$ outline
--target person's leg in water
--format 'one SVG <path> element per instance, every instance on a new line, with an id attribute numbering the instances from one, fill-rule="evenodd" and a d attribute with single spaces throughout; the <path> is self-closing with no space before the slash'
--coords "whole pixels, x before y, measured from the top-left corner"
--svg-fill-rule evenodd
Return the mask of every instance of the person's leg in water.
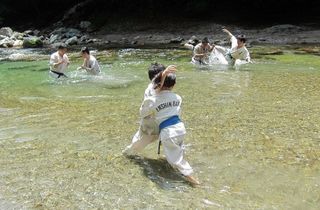
<path id="1" fill-rule="evenodd" d="M 189 163 L 184 159 L 184 144 L 183 146 L 184 135 L 173 138 L 170 138 L 161 140 L 164 150 L 165 155 L 168 162 L 171 166 L 179 170 L 181 173 L 186 179 L 189 182 L 194 186 L 200 184 L 198 180 L 192 176 L 193 170 Z"/>
<path id="2" fill-rule="evenodd" d="M 158 135 L 149 135 L 145 133 L 139 127 L 139 129 L 134 136 L 132 140 L 132 143 L 123 150 L 123 153 L 127 155 L 134 154 L 137 152 L 141 152 L 147 145 L 157 140 L 158 139 Z"/>

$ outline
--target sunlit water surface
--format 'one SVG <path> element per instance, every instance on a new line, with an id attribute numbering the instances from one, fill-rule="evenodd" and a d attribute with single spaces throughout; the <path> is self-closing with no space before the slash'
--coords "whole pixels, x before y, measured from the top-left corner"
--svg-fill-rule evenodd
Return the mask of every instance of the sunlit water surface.
<path id="1" fill-rule="evenodd" d="M 231 69 L 221 66 L 198 68 L 189 63 L 191 52 L 178 50 L 141 50 L 126 49 L 97 52 L 103 71 L 101 76 L 89 76 L 74 69 L 82 63 L 80 57 L 74 53 L 68 74 L 69 78 L 57 81 L 48 77 L 48 52 L 43 52 L 37 61 L 0 61 L 0 207 L 24 209 L 204 209 L 320 209 L 320 67 L 319 56 L 294 54 L 289 51 L 283 55 L 257 56 L 254 64 Z M 186 157 L 195 170 L 195 174 L 203 184 L 196 189 L 187 184 L 178 173 L 171 168 L 162 157 L 157 155 L 157 144 L 150 145 L 141 155 L 125 158 L 120 151 L 127 145 L 138 128 L 139 117 L 138 113 L 144 90 L 148 84 L 147 69 L 152 61 L 178 65 L 177 83 L 174 91 L 183 97 L 183 109 L 182 118 L 186 125 L 187 135 L 185 142 L 187 146 Z"/>

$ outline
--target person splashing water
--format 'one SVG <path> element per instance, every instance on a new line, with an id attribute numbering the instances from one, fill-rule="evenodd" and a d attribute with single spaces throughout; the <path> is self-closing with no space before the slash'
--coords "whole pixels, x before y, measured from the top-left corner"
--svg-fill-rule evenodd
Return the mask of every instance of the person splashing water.
<path id="1" fill-rule="evenodd" d="M 87 47 L 83 47 L 81 50 L 81 54 L 84 60 L 83 64 L 82 66 L 77 68 L 77 70 L 85 69 L 87 72 L 88 73 L 92 75 L 98 75 L 101 71 L 100 66 L 98 62 L 94 56 L 90 54 L 90 52 L 88 48 Z"/>
<path id="2" fill-rule="evenodd" d="M 70 63 L 68 56 L 66 54 L 67 50 L 67 46 L 64 44 L 62 44 L 58 46 L 58 50 L 50 56 L 50 63 L 49 61 L 50 68 L 49 75 L 54 78 L 68 77 L 65 74 L 65 72 L 68 67 Z"/>
<path id="3" fill-rule="evenodd" d="M 223 32 L 227 33 L 229 35 L 231 43 L 231 48 L 226 48 L 221 46 L 215 45 L 214 49 L 211 54 L 210 57 L 210 64 L 226 64 L 234 66 L 238 60 L 242 63 L 251 63 L 251 60 L 249 52 L 246 47 L 245 45 L 246 41 L 246 37 L 243 35 L 239 35 L 235 36 L 228 31 L 227 29 L 223 29 Z"/>

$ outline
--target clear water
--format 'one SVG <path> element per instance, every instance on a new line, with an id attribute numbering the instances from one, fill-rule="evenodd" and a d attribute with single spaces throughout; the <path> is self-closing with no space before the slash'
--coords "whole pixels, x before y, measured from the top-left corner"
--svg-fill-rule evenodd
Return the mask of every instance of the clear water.
<path id="1" fill-rule="evenodd" d="M 189 63 L 191 52 L 179 50 L 138 50 L 128 49 L 98 52 L 97 56 L 103 66 L 103 75 L 97 77 L 74 71 L 82 62 L 76 53 L 71 56 L 72 64 L 68 73 L 69 79 L 57 81 L 48 78 L 48 52 L 32 52 L 36 61 L 0 61 L 0 208 L 50 209 L 255 209 L 320 209 L 320 65 L 319 56 L 308 54 L 296 54 L 294 50 L 285 50 L 283 55 L 258 56 L 260 51 L 266 51 L 264 47 L 252 48 L 255 64 L 243 66 L 236 70 L 218 66 L 210 68 L 198 68 Z M 157 153 L 157 144 L 150 145 L 140 156 L 125 158 L 120 151 L 129 143 L 138 126 L 138 111 L 147 83 L 147 68 L 152 61 L 177 65 L 179 70 L 175 90 L 183 99 L 183 119 L 187 128 L 187 158 L 203 185 L 197 188 L 190 187 Z"/>

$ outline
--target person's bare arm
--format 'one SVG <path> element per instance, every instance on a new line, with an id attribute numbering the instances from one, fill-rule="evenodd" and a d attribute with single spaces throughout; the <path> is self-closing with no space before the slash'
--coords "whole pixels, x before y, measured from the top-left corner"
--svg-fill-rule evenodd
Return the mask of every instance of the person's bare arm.
<path id="1" fill-rule="evenodd" d="M 229 34 L 227 35 L 231 38 L 233 35 L 230 31 L 225 28 L 221 30 L 223 31 L 223 32 L 227 34 Z"/>
<path id="2" fill-rule="evenodd" d="M 171 73 L 175 73 L 177 70 L 175 65 L 169 65 L 162 73 L 161 78 L 161 82 L 159 88 L 160 89 L 161 89 L 164 83 L 166 76 Z"/>

